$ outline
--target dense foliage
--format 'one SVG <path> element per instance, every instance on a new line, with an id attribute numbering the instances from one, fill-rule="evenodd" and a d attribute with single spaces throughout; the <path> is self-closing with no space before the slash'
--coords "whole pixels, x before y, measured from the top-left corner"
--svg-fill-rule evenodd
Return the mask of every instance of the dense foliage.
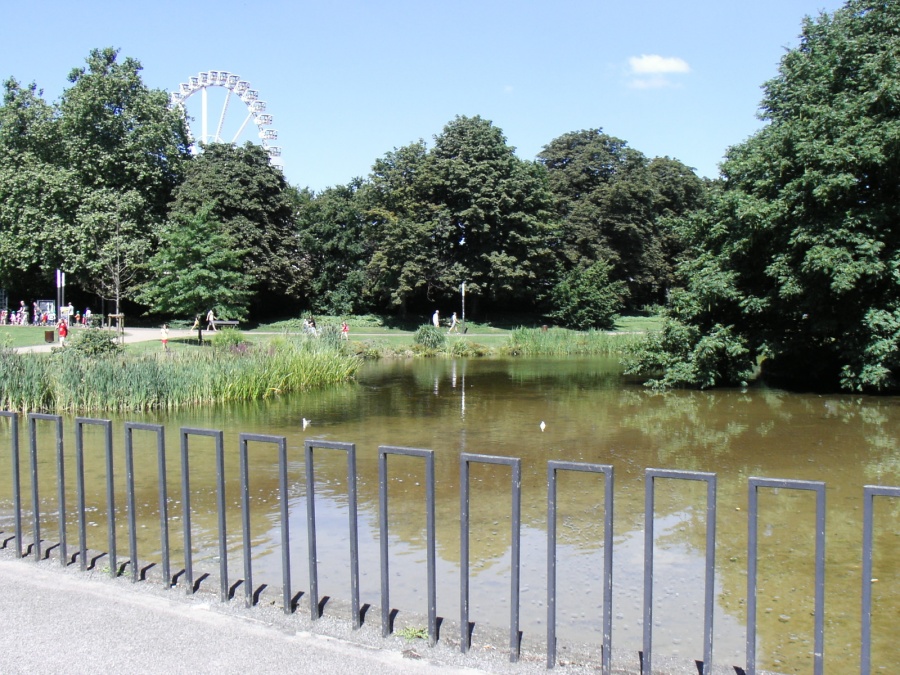
<path id="1" fill-rule="evenodd" d="M 46 287 L 56 267 L 68 272 L 70 283 L 116 302 L 129 295 L 138 278 L 137 267 L 148 251 L 154 228 L 164 221 L 173 189 L 181 182 L 187 157 L 187 130 L 182 116 L 168 109 L 168 94 L 147 88 L 140 79 L 141 63 L 129 58 L 119 61 L 115 49 L 92 50 L 84 68 L 74 69 L 68 77 L 71 84 L 58 104 L 48 105 L 35 85 L 24 87 L 11 78 L 5 82 L 3 105 L 0 109 L 0 286 L 17 288 Z"/>
<path id="2" fill-rule="evenodd" d="M 548 144 L 536 162 L 519 158 L 499 127 L 480 117 L 455 117 L 429 143 L 419 140 L 377 158 L 369 175 L 317 193 L 289 186 L 260 146 L 212 144 L 191 155 L 183 113 L 169 107 L 167 93 L 144 86 L 139 62 L 106 48 L 92 51 L 57 103 L 46 103 L 37 87 L 7 80 L 0 115 L 0 288 L 47 297 L 57 268 L 68 273 L 68 297 L 107 298 L 134 302 L 126 310 L 181 316 L 214 311 L 230 318 L 258 318 L 310 312 L 347 315 L 371 312 L 405 315 L 459 309 L 461 283 L 466 283 L 469 316 L 511 311 L 536 313 L 571 327 L 609 327 L 622 307 L 635 308 L 659 300 L 670 284 L 672 259 L 681 247 L 667 222 L 700 203 L 706 186 L 690 170 L 671 158 L 651 159 L 597 130 L 568 133 Z"/>
<path id="3" fill-rule="evenodd" d="M 387 154 L 373 166 L 372 203 L 374 251 L 369 266 L 372 293 L 395 308 L 405 309 L 410 302 L 420 308 L 436 301 L 457 297 L 460 284 L 465 281 L 475 304 L 483 300 L 494 305 L 539 295 L 552 265 L 551 243 L 554 227 L 550 214 L 551 196 L 539 166 L 517 158 L 499 128 L 483 118 L 456 117 L 435 139 L 434 147 L 427 151 L 421 142 Z"/>
<path id="4" fill-rule="evenodd" d="M 622 140 L 605 134 L 599 128 L 564 134 L 543 148 L 537 159 L 548 169 L 550 188 L 554 196 L 560 225 L 560 264 L 566 277 L 578 276 L 602 262 L 612 280 L 618 282 L 616 290 L 621 302 L 632 309 L 663 301 L 666 289 L 673 284 L 674 258 L 681 248 L 670 226 L 670 218 L 688 213 L 701 205 L 705 194 L 705 185 L 688 167 L 670 158 L 649 159 Z M 566 298 L 553 298 L 558 305 Z M 593 313 L 602 311 L 598 305 Z"/>
<path id="5" fill-rule="evenodd" d="M 211 308 L 218 318 L 245 319 L 250 296 L 249 288 L 253 280 L 251 275 L 243 270 L 242 259 L 247 252 L 212 216 L 213 204 L 208 204 L 192 215 L 177 214 L 160 230 L 160 247 L 147 264 L 151 277 L 140 289 L 138 299 L 157 313 L 180 316 L 184 318 L 195 316 L 204 317 Z"/>
<path id="6" fill-rule="evenodd" d="M 766 83 L 761 115 L 769 124 L 743 144 L 731 148 L 723 165 L 724 185 L 712 195 L 709 207 L 682 220 L 682 234 L 691 251 L 679 269 L 685 290 L 672 296 L 667 328 L 640 351 L 630 365 L 633 371 L 658 374 L 662 385 L 710 386 L 736 383 L 748 378 L 762 358 L 764 374 L 856 391 L 894 390 L 900 365 L 900 117 L 900 1 L 851 0 L 841 10 L 804 21 L 800 46 L 783 56 L 777 77 Z"/>
<path id="7" fill-rule="evenodd" d="M 216 230 L 232 242 L 232 254 L 236 259 L 236 267 L 252 279 L 252 289 L 258 297 L 283 296 L 297 292 L 300 275 L 296 231 L 293 220 L 293 205 L 283 173 L 270 164 L 265 148 L 248 143 L 241 147 L 220 143 L 205 145 L 202 152 L 187 165 L 183 182 L 176 188 L 169 212 L 169 219 L 190 221 L 202 212 L 209 221 L 217 223 Z"/>

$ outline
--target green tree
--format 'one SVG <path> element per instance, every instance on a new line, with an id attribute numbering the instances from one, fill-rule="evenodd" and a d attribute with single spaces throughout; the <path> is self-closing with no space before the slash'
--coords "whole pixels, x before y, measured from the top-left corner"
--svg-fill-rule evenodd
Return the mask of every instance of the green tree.
<path id="1" fill-rule="evenodd" d="M 155 228 L 164 222 L 173 188 L 181 179 L 183 164 L 188 159 L 186 123 L 180 113 L 169 109 L 167 92 L 147 88 L 140 78 L 141 63 L 129 58 L 119 61 L 116 49 L 91 50 L 85 67 L 73 70 L 69 77 L 71 84 L 57 105 L 47 105 L 34 85 L 23 88 L 12 78 L 6 82 L 0 119 L 0 281 L 42 277 L 46 285 L 56 267 L 67 271 L 70 284 L 109 297 L 127 297 L 135 280 L 134 273 L 145 254 Z M 110 278 L 111 260 L 116 277 Z"/>
<path id="2" fill-rule="evenodd" d="M 627 284 L 630 307 L 637 308 L 652 302 L 660 302 L 672 281 L 674 258 L 681 249 L 667 219 L 691 211 L 703 201 L 704 185 L 692 170 L 676 160 L 665 158 L 650 160 L 622 140 L 603 133 L 601 129 L 590 129 L 565 134 L 551 141 L 537 157 L 546 168 L 561 227 L 560 260 L 564 276 L 577 269 L 587 269 L 600 260 L 608 263 L 610 278 Z"/>
<path id="3" fill-rule="evenodd" d="M 369 178 L 370 191 L 369 210 L 374 246 L 368 267 L 369 277 L 369 293 L 387 308 L 405 314 L 410 301 L 435 301 L 445 292 L 446 278 L 452 273 L 447 270 L 447 260 L 440 254 L 441 243 L 432 235 L 436 227 L 435 216 L 441 205 L 432 203 L 428 187 L 428 150 L 424 141 L 419 141 L 390 152 L 375 162 Z"/>
<path id="4" fill-rule="evenodd" d="M 140 77 L 141 63 L 132 58 L 119 59 L 118 49 L 106 48 L 91 50 L 84 67 L 73 69 L 69 75 L 70 87 L 64 91 L 59 106 L 59 126 L 65 165 L 73 171 L 81 188 L 82 197 L 76 217 L 68 225 L 62 266 L 81 287 L 117 299 L 129 295 L 136 278 L 135 269 L 144 259 L 154 230 L 165 221 L 173 190 L 182 179 L 185 164 L 189 157 L 187 129 L 182 113 L 169 108 L 168 92 L 148 88 Z"/>
<path id="5" fill-rule="evenodd" d="M 241 255 L 247 252 L 238 247 L 233 238 L 222 225 L 212 218 L 213 204 L 208 204 L 191 216 L 177 214 L 161 229 L 159 249 L 147 263 L 151 279 L 140 287 L 136 300 L 146 305 L 155 313 L 185 316 L 204 315 L 211 307 L 217 315 L 240 320 L 246 318 L 251 295 L 252 277 L 242 270 Z"/>
<path id="6" fill-rule="evenodd" d="M 683 222 L 683 233 L 692 248 L 680 270 L 686 289 L 670 304 L 670 333 L 682 335 L 678 346 L 651 343 L 632 364 L 632 370 L 660 373 L 663 383 L 705 386 L 734 383 L 753 370 L 758 357 L 767 357 L 763 372 L 793 381 L 814 379 L 818 383 L 858 391 L 895 389 L 900 361 L 900 180 L 900 1 L 851 0 L 840 10 L 804 20 L 800 46 L 783 56 L 777 77 L 766 83 L 761 115 L 769 124 L 743 144 L 731 148 L 722 167 L 724 182 L 706 209 Z"/>
<path id="7" fill-rule="evenodd" d="M 478 116 L 454 118 L 435 139 L 435 146 L 427 153 L 422 141 L 389 154 L 373 168 L 372 236 L 376 243 L 370 266 L 373 293 L 402 309 L 408 302 L 429 303 L 454 297 L 461 282 L 466 281 L 472 297 L 491 303 L 506 303 L 515 299 L 533 305 L 536 298 L 546 295 L 553 256 L 551 249 L 554 228 L 545 173 L 540 165 L 518 159 L 499 128 Z"/>
<path id="8" fill-rule="evenodd" d="M 271 164 L 264 148 L 249 143 L 240 147 L 219 143 L 204 146 L 202 153 L 192 159 L 186 168 L 184 181 L 175 190 L 171 210 L 171 218 L 190 219 L 207 208 L 209 217 L 222 225 L 232 242 L 236 243 L 235 255 L 239 258 L 245 271 L 253 280 L 253 291 L 260 297 L 274 294 L 279 301 L 286 295 L 299 291 L 303 277 L 293 211 L 293 200 L 282 172 Z"/>
<path id="9" fill-rule="evenodd" d="M 307 191 L 296 194 L 295 213 L 304 279 L 302 283 L 307 292 L 308 308 L 315 312 L 342 315 L 365 312 L 369 306 L 366 291 L 367 282 L 366 267 L 371 255 L 371 248 L 367 234 L 367 210 L 364 199 L 365 183 L 360 179 L 355 179 L 345 186 L 331 187 L 316 195 Z"/>
<path id="10" fill-rule="evenodd" d="M 62 155 L 58 119 L 54 108 L 45 102 L 34 84 L 24 87 L 11 77 L 4 84 L 3 103 L 0 107 L 0 286 L 24 288 L 34 283 L 60 263 L 68 225 L 75 220 L 81 189 L 74 172 L 66 166 Z"/>
<path id="11" fill-rule="evenodd" d="M 611 330 L 623 305 L 622 298 L 625 292 L 625 282 L 610 280 L 611 266 L 602 261 L 598 261 L 585 270 L 575 269 L 568 273 L 555 287 L 552 294 L 554 309 L 549 316 L 560 321 L 563 325 L 576 329 L 592 329 Z"/>

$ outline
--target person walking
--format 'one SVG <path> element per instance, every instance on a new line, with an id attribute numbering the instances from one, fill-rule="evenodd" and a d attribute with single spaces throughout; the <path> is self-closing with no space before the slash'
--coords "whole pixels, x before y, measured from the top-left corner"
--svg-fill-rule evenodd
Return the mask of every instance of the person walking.
<path id="1" fill-rule="evenodd" d="M 349 340 L 349 326 L 347 322 L 343 320 L 341 327 L 341 340 Z"/>
<path id="2" fill-rule="evenodd" d="M 458 329 L 457 316 L 456 312 L 452 312 L 451 321 L 449 331 L 448 329 L 448 334 L 455 332 L 458 333 Z"/>
<path id="3" fill-rule="evenodd" d="M 164 323 L 161 329 L 161 341 L 165 352 L 169 352 L 168 344 L 169 330 L 168 325 Z"/>
<path id="4" fill-rule="evenodd" d="M 432 317 L 432 322 L 435 328 L 438 328 L 440 324 L 439 311 L 436 309 Z"/>
<path id="5" fill-rule="evenodd" d="M 60 345 L 61 347 L 65 347 L 66 340 L 68 333 L 68 325 L 65 319 L 61 319 L 57 326 L 59 335 Z"/>
<path id="6" fill-rule="evenodd" d="M 216 331 L 217 329 L 215 325 L 216 317 L 215 317 L 213 309 L 210 309 L 206 316 L 207 326 L 207 330 Z"/>

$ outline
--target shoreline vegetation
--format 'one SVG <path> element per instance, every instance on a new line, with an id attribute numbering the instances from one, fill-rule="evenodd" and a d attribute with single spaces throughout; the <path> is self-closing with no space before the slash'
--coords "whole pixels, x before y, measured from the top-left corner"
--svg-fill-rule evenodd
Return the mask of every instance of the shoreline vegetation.
<path id="1" fill-rule="evenodd" d="M 351 381 L 361 362 L 357 356 L 344 353 L 323 341 L 279 338 L 258 346 L 248 346 L 244 343 L 209 349 L 150 354 L 119 351 L 96 355 L 88 355 L 68 347 L 47 354 L 20 354 L 10 349 L 0 350 L 0 409 L 15 411 L 49 411 L 59 413 L 92 412 L 144 412 L 234 402 L 259 400 L 294 392 L 337 385 Z"/>
<path id="2" fill-rule="evenodd" d="M 142 412 L 267 399 L 289 393 L 351 383 L 363 360 L 383 358 L 452 358 L 506 356 L 524 357 L 585 355 L 608 356 L 621 355 L 656 326 L 652 319 L 637 318 L 638 326 L 625 321 L 619 332 L 576 331 L 552 327 L 506 329 L 472 325 L 472 335 L 447 334 L 447 329 L 424 325 L 413 333 L 383 327 L 376 318 L 355 322 L 354 330 L 365 336 L 342 341 L 339 321 L 324 320 L 317 337 L 295 333 L 294 320 L 266 326 L 247 333 L 227 328 L 209 335 L 202 349 L 192 337 L 169 340 L 170 351 L 162 351 L 158 340 L 132 344 L 122 347 L 112 340 L 113 333 L 97 329 L 79 330 L 66 348 L 54 348 L 50 354 L 19 353 L 13 348 L 29 340 L 19 327 L 0 332 L 4 345 L 0 350 L 0 409 L 22 412 L 88 413 L 109 412 Z M 18 333 L 15 344 L 10 333 Z"/>

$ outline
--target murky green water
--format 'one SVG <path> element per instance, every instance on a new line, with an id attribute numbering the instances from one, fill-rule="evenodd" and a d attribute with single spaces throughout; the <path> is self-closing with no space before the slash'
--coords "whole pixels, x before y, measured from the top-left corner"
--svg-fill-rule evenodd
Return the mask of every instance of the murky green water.
<path id="1" fill-rule="evenodd" d="M 366 366 L 354 386 L 272 402 L 129 420 L 165 423 L 167 429 L 173 569 L 181 565 L 179 426 L 225 430 L 231 579 L 242 577 L 238 443 L 239 431 L 287 436 L 289 451 L 294 591 L 308 589 L 303 440 L 310 437 L 358 444 L 361 602 L 379 605 L 377 447 L 383 443 L 436 450 L 438 615 L 459 619 L 459 452 L 468 452 L 523 458 L 522 627 L 525 645 L 543 648 L 546 637 L 546 461 L 552 459 L 612 464 L 615 470 L 614 647 L 637 652 L 642 646 L 644 468 L 648 467 L 715 472 L 718 476 L 715 663 L 744 666 L 748 476 L 826 481 L 827 489 L 826 671 L 853 672 L 859 665 L 862 488 L 864 484 L 900 485 L 900 399 L 792 394 L 774 390 L 652 393 L 622 379 L 614 362 L 598 359 L 390 361 Z M 813 644 L 814 495 L 764 489 L 760 499 L 758 666 L 786 672 L 811 672 Z M 697 482 L 659 481 L 656 502 L 654 653 L 701 659 L 705 531 L 705 486 Z M 560 478 L 558 605 L 559 639 L 600 642 L 603 492 L 598 476 L 565 474 Z M 509 625 L 510 474 L 506 467 L 473 467 L 471 620 L 477 624 Z M 403 611 L 425 612 L 424 485 L 421 459 L 390 458 L 391 605 Z M 349 599 L 346 475 L 341 453 L 317 454 L 320 594 Z M 894 625 L 900 613 L 900 503 L 882 498 L 876 504 L 875 607 L 873 664 L 889 669 L 900 660 Z M 275 451 L 251 446 L 254 582 L 281 584 Z M 207 438 L 190 441 L 195 566 L 217 572 L 213 445 Z M 155 443 L 139 434 L 136 469 L 141 555 L 150 561 L 159 555 Z M 92 547 L 105 549 L 104 465 L 99 447 L 87 459 L 89 501 L 99 505 L 89 533 Z M 41 440 L 41 478 L 45 536 L 54 536 L 56 499 L 52 442 Z M 122 420 L 115 421 L 120 555 L 127 558 Z M 8 505 L 10 488 L 4 471 L 0 492 Z M 0 442 L 8 449 L 8 426 L 1 424 Z M 74 504 L 74 464 L 67 474 Z M 66 438 L 66 455 L 74 456 L 74 440 Z M 69 541 L 78 541 L 73 518 Z M 264 597 L 281 602 L 274 590 Z"/>

